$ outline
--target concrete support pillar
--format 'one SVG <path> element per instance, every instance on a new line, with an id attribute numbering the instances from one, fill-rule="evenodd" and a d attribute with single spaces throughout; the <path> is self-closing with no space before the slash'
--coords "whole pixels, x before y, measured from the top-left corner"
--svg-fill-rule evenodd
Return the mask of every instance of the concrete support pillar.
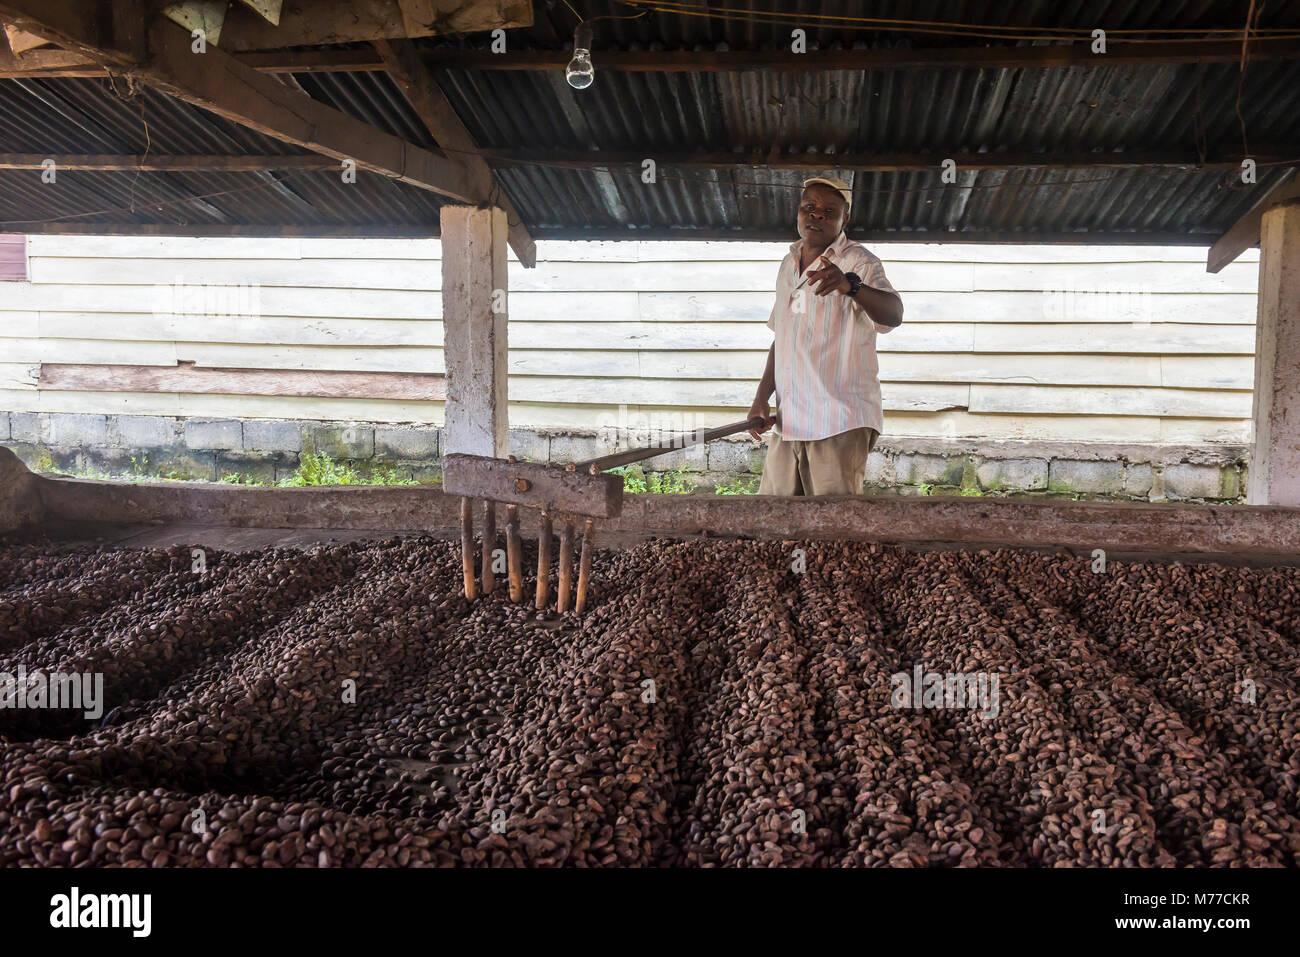
<path id="1" fill-rule="evenodd" d="M 1294 201 L 1268 209 L 1262 217 L 1253 410 L 1254 439 L 1249 475 L 1248 504 L 1300 506 L 1300 204 Z"/>
<path id="2" fill-rule="evenodd" d="M 447 395 L 444 430 L 446 451 L 504 458 L 508 450 L 507 373 L 507 218 L 502 209 L 449 205 L 441 209 L 442 281 L 444 344 Z"/>

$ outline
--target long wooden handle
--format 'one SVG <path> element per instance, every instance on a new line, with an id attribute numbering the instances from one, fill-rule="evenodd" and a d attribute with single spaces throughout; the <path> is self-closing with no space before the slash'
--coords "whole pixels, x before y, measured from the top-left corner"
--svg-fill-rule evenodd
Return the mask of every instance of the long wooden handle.
<path id="1" fill-rule="evenodd" d="M 673 451 L 701 444 L 764 425 L 764 420 L 757 417 L 743 421 L 722 426 L 696 434 L 681 444 L 669 447 L 657 446 L 650 446 L 629 450 L 576 463 L 574 468 L 578 471 L 596 474 L 618 466 L 640 461 Z"/>

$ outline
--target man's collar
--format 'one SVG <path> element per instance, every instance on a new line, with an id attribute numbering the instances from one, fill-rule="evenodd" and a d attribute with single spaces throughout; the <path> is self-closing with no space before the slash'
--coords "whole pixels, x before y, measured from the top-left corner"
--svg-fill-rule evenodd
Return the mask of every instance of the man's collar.
<path id="1" fill-rule="evenodd" d="M 823 255 L 830 253 L 838 254 L 852 241 L 847 238 L 847 232 L 842 230 L 837 237 L 826 249 L 823 253 Z M 803 239 L 801 238 L 793 243 L 790 247 L 790 253 L 797 255 L 801 250 L 803 243 Z"/>

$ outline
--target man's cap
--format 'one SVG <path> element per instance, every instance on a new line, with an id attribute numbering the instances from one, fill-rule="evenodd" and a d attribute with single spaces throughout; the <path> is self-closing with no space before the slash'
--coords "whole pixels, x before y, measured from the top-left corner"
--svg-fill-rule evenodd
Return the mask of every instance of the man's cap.
<path id="1" fill-rule="evenodd" d="M 812 185 L 819 184 L 826 185 L 839 192 L 846 202 L 847 206 L 851 208 L 852 200 L 852 195 L 850 186 L 846 183 L 836 178 L 819 176 L 804 180 L 802 186 L 806 188 Z"/>

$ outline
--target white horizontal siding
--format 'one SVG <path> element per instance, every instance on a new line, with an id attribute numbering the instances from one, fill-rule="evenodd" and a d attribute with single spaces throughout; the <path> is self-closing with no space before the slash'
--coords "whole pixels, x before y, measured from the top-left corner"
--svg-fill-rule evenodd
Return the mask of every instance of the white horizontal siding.
<path id="1" fill-rule="evenodd" d="M 1214 277 L 1205 273 L 1203 248 L 880 244 L 872 246 L 906 303 L 905 326 L 878 340 L 887 432 L 903 434 L 1157 442 L 1244 441 L 1248 436 L 1258 253 L 1253 252 Z M 40 362 L 161 365 L 192 361 L 197 367 L 442 373 L 441 246 L 433 240 L 202 239 L 34 236 L 30 240 L 31 281 L 0 284 L 0 402 L 12 410 L 441 421 L 442 403 L 334 399 L 41 392 L 35 385 Z M 539 426 L 590 426 L 622 404 L 640 411 L 698 411 L 704 420 L 725 421 L 747 408 L 771 338 L 766 328 L 776 267 L 787 246 L 777 243 L 542 243 L 537 270 L 524 270 L 512 258 L 509 301 L 511 422 Z M 176 317 L 165 314 L 169 283 L 246 285 L 256 316 Z"/>

